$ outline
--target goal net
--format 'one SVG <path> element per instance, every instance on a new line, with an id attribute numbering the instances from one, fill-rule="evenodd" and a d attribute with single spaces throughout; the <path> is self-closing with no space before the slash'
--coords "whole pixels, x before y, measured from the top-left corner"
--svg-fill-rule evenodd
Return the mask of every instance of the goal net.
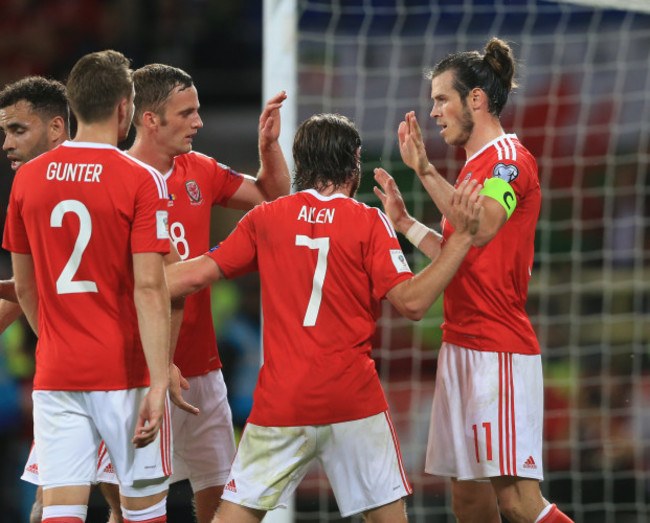
<path id="1" fill-rule="evenodd" d="M 294 57 L 286 77 L 273 70 L 278 88 L 295 77 L 295 90 L 288 93 L 295 105 L 284 124 L 285 152 L 289 157 L 294 126 L 316 112 L 338 112 L 353 119 L 362 133 L 364 178 L 358 198 L 371 205 L 381 206 L 372 191 L 372 168 L 382 166 L 396 178 L 410 212 L 427 225 L 438 228 L 440 215 L 412 171 L 401 164 L 396 129 L 407 110 L 415 110 L 424 132 L 430 161 L 453 182 L 463 163 L 463 153 L 444 144 L 430 118 L 430 84 L 421 73 L 449 53 L 464 50 L 482 50 L 489 37 L 498 36 L 511 44 L 518 62 L 518 89 L 512 94 L 501 118 L 506 131 L 516 133 L 538 161 L 543 201 L 536 234 L 536 254 L 527 307 L 542 348 L 545 377 L 545 477 L 542 492 L 578 522 L 648 521 L 650 446 L 650 143 L 650 4 L 645 0 L 542 1 L 538 0 L 289 0 L 293 7 L 291 32 L 278 36 L 275 48 Z M 385 302 L 373 353 L 388 398 L 414 494 L 407 500 L 410 522 L 453 522 L 447 480 L 423 474 L 424 460 L 442 318 L 440 302 L 418 324 L 401 318 Z M 323 472 L 317 466 L 302 483 L 295 498 L 295 521 L 339 521 L 338 510 Z M 403 241 L 412 268 L 421 268 L 426 261 Z M 268 2 L 277 13 L 283 0 Z"/>

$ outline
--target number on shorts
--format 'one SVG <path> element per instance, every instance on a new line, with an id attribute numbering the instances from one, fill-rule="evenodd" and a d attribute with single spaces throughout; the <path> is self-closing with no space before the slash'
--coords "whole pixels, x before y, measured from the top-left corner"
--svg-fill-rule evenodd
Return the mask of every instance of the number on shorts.
<path id="1" fill-rule="evenodd" d="M 322 289 L 327 269 L 327 259 L 329 251 L 329 237 L 313 238 L 303 235 L 296 235 L 296 245 L 318 250 L 318 255 L 317 262 L 313 279 L 312 291 L 307 309 L 303 322 L 303 327 L 310 327 L 315 325 L 319 311 L 322 299 Z"/>
<path id="2" fill-rule="evenodd" d="M 487 461 L 492 461 L 492 448 L 491 427 L 491 423 L 485 421 L 482 425 L 485 431 L 486 449 L 486 457 Z M 474 436 L 475 448 L 477 464 L 481 462 L 480 461 L 478 431 L 477 425 L 472 425 Z"/>
<path id="3" fill-rule="evenodd" d="M 72 252 L 63 270 L 57 279 L 56 286 L 58 294 L 65 294 L 91 292 L 98 292 L 97 286 L 95 282 L 86 280 L 72 281 L 80 265 L 83 254 L 90 240 L 92 233 L 92 222 L 90 214 L 85 206 L 82 202 L 75 200 L 65 200 L 57 204 L 51 212 L 50 227 L 61 227 L 64 215 L 69 212 L 76 214 L 79 219 L 79 232 Z"/>

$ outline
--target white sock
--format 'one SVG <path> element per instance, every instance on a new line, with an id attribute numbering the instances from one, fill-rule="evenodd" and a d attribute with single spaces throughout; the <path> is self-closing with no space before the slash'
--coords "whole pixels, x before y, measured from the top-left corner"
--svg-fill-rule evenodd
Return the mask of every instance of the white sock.
<path id="1" fill-rule="evenodd" d="M 139 510 L 129 510 L 123 507 L 122 508 L 122 514 L 124 519 L 131 521 L 145 521 L 166 515 L 166 496 L 162 501 L 145 509 Z"/>

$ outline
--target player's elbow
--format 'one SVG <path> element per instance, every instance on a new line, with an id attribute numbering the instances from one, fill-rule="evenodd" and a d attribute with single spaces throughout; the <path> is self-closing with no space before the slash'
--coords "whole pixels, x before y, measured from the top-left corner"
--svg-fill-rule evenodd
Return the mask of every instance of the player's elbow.
<path id="1" fill-rule="evenodd" d="M 475 247 L 480 248 L 485 246 L 494 238 L 495 234 L 481 234 L 477 233 L 472 241 L 472 246 Z"/>
<path id="2" fill-rule="evenodd" d="M 474 236 L 472 240 L 472 246 L 480 248 L 485 246 L 495 237 L 500 229 L 501 225 L 493 227 L 485 226 L 481 226 L 477 232 Z"/>
<path id="3" fill-rule="evenodd" d="M 428 306 L 420 300 L 416 299 L 410 299 L 412 300 L 407 300 L 395 305 L 401 315 L 413 321 L 418 321 L 422 319 L 428 310 Z"/>
<path id="4" fill-rule="evenodd" d="M 402 316 L 414 321 L 418 321 L 423 318 L 431 304 L 431 302 L 423 292 L 415 278 L 411 278 L 398 284 L 387 293 L 386 297 Z"/>

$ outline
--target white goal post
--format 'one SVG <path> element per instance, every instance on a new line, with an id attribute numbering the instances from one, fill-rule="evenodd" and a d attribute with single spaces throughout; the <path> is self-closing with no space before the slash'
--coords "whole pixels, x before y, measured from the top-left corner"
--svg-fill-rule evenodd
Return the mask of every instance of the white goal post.
<path id="1" fill-rule="evenodd" d="M 492 35 L 510 42 L 517 59 L 519 87 L 511 96 L 501 118 L 507 131 L 516 133 L 538 160 L 543 202 L 536 234 L 536 254 L 527 307 L 542 348 L 545 373 L 546 405 L 544 494 L 580 523 L 608 523 L 650 520 L 650 6 L 648 0 L 264 0 L 264 100 L 283 88 L 290 95 L 283 110 L 282 147 L 289 161 L 295 126 L 315 112 L 339 112 L 353 119 L 361 131 L 364 178 L 358 197 L 370 205 L 381 206 L 372 192 L 372 167 L 381 166 L 395 176 L 411 214 L 435 228 L 441 216 L 411 171 L 400 162 L 396 129 L 406 111 L 415 110 L 424 131 L 430 160 L 453 182 L 464 158 L 441 141 L 430 118 L 430 92 L 422 71 L 453 51 L 481 50 Z M 409 521 L 427 523 L 453 521 L 447 482 L 422 473 L 441 323 L 441 303 L 437 303 L 426 318 L 417 324 L 400 318 L 385 303 L 373 354 L 389 401 L 414 494 L 408 498 Z M 319 469 L 313 470 L 297 490 L 294 512 L 281 521 L 341 521 L 327 482 Z M 425 261 L 404 242 L 413 269 Z"/>

